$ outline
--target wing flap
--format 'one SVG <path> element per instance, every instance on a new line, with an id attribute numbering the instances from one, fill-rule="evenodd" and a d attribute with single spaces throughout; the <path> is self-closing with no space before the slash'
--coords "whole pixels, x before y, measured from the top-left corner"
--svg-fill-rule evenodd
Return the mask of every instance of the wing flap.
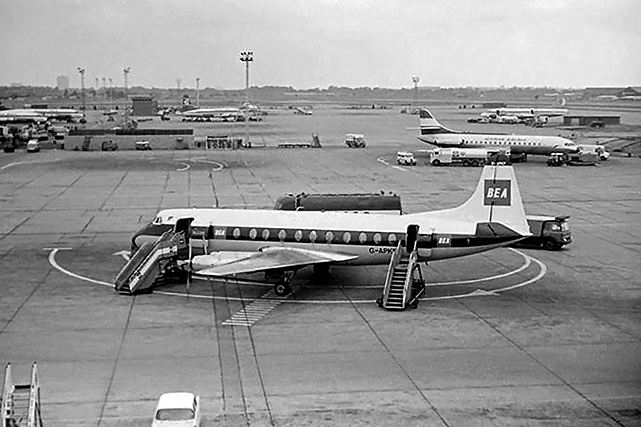
<path id="1" fill-rule="evenodd" d="M 197 271 L 196 275 L 215 276 L 228 276 L 245 273 L 252 273 L 278 269 L 285 270 L 302 268 L 309 265 L 328 263 L 338 263 L 345 262 L 359 258 L 355 255 L 326 252 L 288 247 L 269 247 L 243 258 Z"/>

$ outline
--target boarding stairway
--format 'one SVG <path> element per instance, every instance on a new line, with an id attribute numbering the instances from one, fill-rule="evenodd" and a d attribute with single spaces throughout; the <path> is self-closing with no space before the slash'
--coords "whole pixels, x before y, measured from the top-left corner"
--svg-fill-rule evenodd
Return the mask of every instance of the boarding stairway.
<path id="1" fill-rule="evenodd" d="M 42 427 L 40 399 L 40 388 L 37 364 L 33 363 L 31 370 L 31 379 L 29 384 L 16 384 L 13 382 L 11 364 L 6 364 L 1 404 L 1 427 Z"/>
<path id="2" fill-rule="evenodd" d="M 403 246 L 403 242 L 399 242 L 390 260 L 387 273 L 382 297 L 377 300 L 378 305 L 388 310 L 404 310 L 409 307 L 416 308 L 418 304 L 419 299 L 425 291 L 424 281 L 418 260 L 418 253 L 416 249 L 416 238 L 407 238 L 408 245 L 411 250 Z"/>
<path id="3" fill-rule="evenodd" d="M 150 290 L 157 279 L 170 269 L 176 269 L 178 260 L 189 258 L 184 252 L 188 249 L 191 232 L 191 222 L 194 218 L 180 218 L 173 230 L 166 231 L 157 241 L 145 243 L 130 259 L 117 276 L 115 282 L 115 288 L 118 293 L 130 295 Z"/>

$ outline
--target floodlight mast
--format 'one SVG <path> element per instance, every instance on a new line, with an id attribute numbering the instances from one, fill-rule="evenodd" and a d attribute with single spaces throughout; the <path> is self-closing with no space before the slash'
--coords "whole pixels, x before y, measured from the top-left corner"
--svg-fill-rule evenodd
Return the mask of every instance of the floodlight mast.
<path id="1" fill-rule="evenodd" d="M 124 113 L 125 121 L 125 127 L 126 129 L 129 125 L 129 121 L 128 100 L 128 75 L 131 71 L 131 67 L 127 67 L 123 69 L 124 76 L 125 92 L 125 115 Z"/>
<path id="2" fill-rule="evenodd" d="M 200 86 L 199 88 L 200 79 L 198 76 L 196 79 L 196 100 L 197 108 L 200 108 Z"/>
<path id="3" fill-rule="evenodd" d="M 242 51 L 241 50 L 239 60 L 245 63 L 245 115 L 244 119 L 245 123 L 244 125 L 245 131 L 245 144 L 244 144 L 246 148 L 251 148 L 251 142 L 249 139 L 248 126 L 249 114 L 247 114 L 249 111 L 249 63 L 253 61 L 253 51 Z"/>
<path id="4" fill-rule="evenodd" d="M 77 67 L 77 71 L 78 71 L 81 77 L 81 92 L 83 109 L 83 122 L 86 122 L 86 106 L 85 91 L 84 82 L 85 68 L 81 67 Z"/>
<path id="5" fill-rule="evenodd" d="M 108 92 L 109 102 L 109 108 L 111 111 L 112 107 L 112 78 L 108 78 L 109 84 Z"/>
<path id="6" fill-rule="evenodd" d="M 419 77 L 415 76 L 412 76 L 412 80 L 414 87 L 414 102 L 415 106 L 417 104 L 418 92 L 418 85 L 420 80 Z"/>

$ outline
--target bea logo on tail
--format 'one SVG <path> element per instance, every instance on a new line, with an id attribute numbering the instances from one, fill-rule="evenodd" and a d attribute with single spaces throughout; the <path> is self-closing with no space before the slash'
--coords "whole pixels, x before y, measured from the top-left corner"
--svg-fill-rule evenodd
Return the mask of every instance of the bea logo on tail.
<path id="1" fill-rule="evenodd" d="M 511 180 L 485 180 L 484 185 L 484 206 L 511 206 Z"/>

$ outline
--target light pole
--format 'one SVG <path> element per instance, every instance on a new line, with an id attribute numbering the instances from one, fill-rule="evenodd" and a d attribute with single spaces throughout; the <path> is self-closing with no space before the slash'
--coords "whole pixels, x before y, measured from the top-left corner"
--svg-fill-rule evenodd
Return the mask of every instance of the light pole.
<path id="1" fill-rule="evenodd" d="M 197 108 L 200 108 L 199 97 L 199 86 L 200 78 L 196 78 L 196 100 Z"/>
<path id="2" fill-rule="evenodd" d="M 109 104 L 109 108 L 111 111 L 112 107 L 112 78 L 108 78 L 109 84 L 108 92 Z"/>
<path id="3" fill-rule="evenodd" d="M 77 70 L 80 74 L 81 78 L 81 91 L 83 110 L 83 122 L 86 122 L 86 106 L 85 95 L 84 82 L 85 68 L 81 67 L 78 67 Z"/>
<path id="4" fill-rule="evenodd" d="M 248 112 L 249 102 L 249 63 L 253 61 L 253 51 L 241 51 L 239 60 L 245 63 L 245 108 Z M 249 141 L 248 124 L 249 116 L 246 112 L 244 116 L 245 125 L 244 123 L 245 133 L 245 148 L 251 148 L 251 142 Z"/>
<path id="5" fill-rule="evenodd" d="M 124 75 L 125 91 L 125 116 L 124 114 L 125 120 L 125 128 L 129 127 L 128 126 L 129 115 L 128 110 L 128 74 L 130 73 L 131 69 L 130 67 L 126 67 L 123 71 Z"/>
<path id="6" fill-rule="evenodd" d="M 420 80 L 419 77 L 415 76 L 413 76 L 412 79 L 412 81 L 414 85 L 414 102 L 415 106 L 417 104 L 418 92 L 418 84 Z"/>

